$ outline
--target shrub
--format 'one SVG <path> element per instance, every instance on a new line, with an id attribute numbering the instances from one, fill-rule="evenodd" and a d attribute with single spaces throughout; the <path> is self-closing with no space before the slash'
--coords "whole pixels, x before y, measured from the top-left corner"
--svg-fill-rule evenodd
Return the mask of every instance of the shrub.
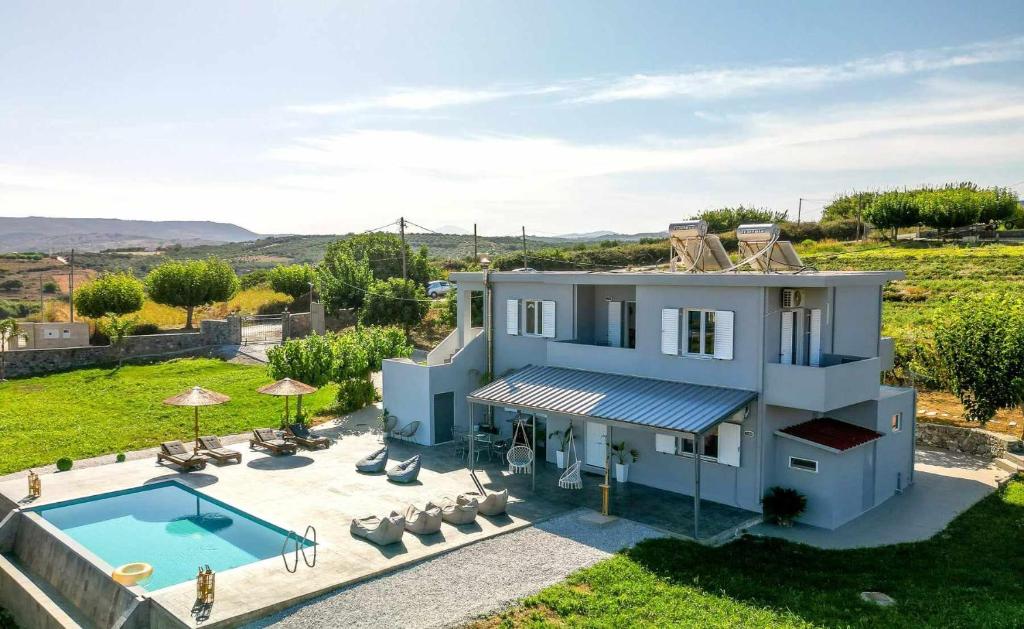
<path id="1" fill-rule="evenodd" d="M 412 280 L 403 280 L 399 278 L 390 278 L 387 280 L 374 282 L 367 293 L 361 315 L 362 322 L 369 325 L 400 325 L 407 329 L 421 322 L 428 310 L 430 302 L 423 287 Z"/>
<path id="2" fill-rule="evenodd" d="M 116 462 L 121 463 L 125 462 L 126 458 L 126 456 L 123 452 L 119 452 L 116 456 Z"/>
<path id="3" fill-rule="evenodd" d="M 59 288 L 58 283 L 51 281 L 49 281 L 43 284 L 43 292 L 49 294 L 53 294 L 58 292 Z"/>
<path id="4" fill-rule="evenodd" d="M 324 258 L 317 267 L 315 281 L 317 291 L 328 312 L 335 313 L 343 309 L 362 307 L 365 293 L 373 279 L 373 274 L 367 260 L 356 260 L 342 241 L 329 244 Z"/>
<path id="5" fill-rule="evenodd" d="M 148 322 L 136 324 L 133 329 L 132 334 L 137 335 L 151 335 L 160 333 L 161 329 L 158 325 Z"/>
<path id="6" fill-rule="evenodd" d="M 297 300 L 301 297 L 308 295 L 310 288 L 310 284 L 314 281 L 315 273 L 313 267 L 307 264 L 280 265 L 270 270 L 267 275 L 270 285 L 273 290 L 290 296 L 293 300 Z"/>
<path id="7" fill-rule="evenodd" d="M 373 382 L 367 379 L 357 378 L 349 378 L 338 383 L 339 386 L 337 394 L 337 411 L 344 413 L 349 413 L 362 408 L 375 401 L 376 391 Z"/>
<path id="8" fill-rule="evenodd" d="M 103 275 L 75 290 L 74 296 L 76 312 L 86 317 L 96 319 L 109 315 L 124 315 L 139 311 L 143 307 L 144 296 L 143 283 L 128 273 L 114 273 Z"/>
<path id="9" fill-rule="evenodd" d="M 785 221 L 787 217 L 787 211 L 777 211 L 766 208 L 745 207 L 741 205 L 734 208 L 727 207 L 713 210 L 706 210 L 700 213 L 697 217 L 706 222 L 710 233 L 720 233 L 735 230 L 740 224 L 761 223 L 774 223 Z"/>
<path id="10" fill-rule="evenodd" d="M 269 286 L 269 270 L 265 269 L 258 269 L 241 276 L 240 277 L 240 288 L 243 290 Z"/>
<path id="11" fill-rule="evenodd" d="M 56 461 L 56 466 L 59 471 L 64 472 L 69 471 L 73 466 L 73 460 L 67 457 L 62 457 Z"/>
<path id="12" fill-rule="evenodd" d="M 13 292 L 19 290 L 23 288 L 24 284 L 21 280 L 15 279 L 11 279 L 0 282 L 0 289 L 9 292 Z"/>
<path id="13" fill-rule="evenodd" d="M 820 222 L 819 225 L 822 235 L 822 239 L 831 239 L 843 241 L 855 239 L 859 228 L 859 222 L 854 218 Z"/>
<path id="14" fill-rule="evenodd" d="M 784 526 L 788 526 L 806 510 L 807 500 L 805 496 L 794 489 L 775 486 L 770 488 L 762 500 L 765 518 L 770 522 Z"/>

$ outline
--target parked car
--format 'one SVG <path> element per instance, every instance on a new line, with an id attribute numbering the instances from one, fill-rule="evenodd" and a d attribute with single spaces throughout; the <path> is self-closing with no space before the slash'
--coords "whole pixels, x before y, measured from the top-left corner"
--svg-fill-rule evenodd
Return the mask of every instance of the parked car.
<path id="1" fill-rule="evenodd" d="M 427 286 L 427 293 L 430 298 L 437 298 L 446 294 L 452 289 L 451 283 L 445 280 L 437 280 L 430 282 Z"/>

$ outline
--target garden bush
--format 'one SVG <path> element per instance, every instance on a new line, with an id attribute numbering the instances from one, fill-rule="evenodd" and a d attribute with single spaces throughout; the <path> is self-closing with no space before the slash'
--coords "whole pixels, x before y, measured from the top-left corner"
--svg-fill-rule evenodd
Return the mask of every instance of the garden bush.
<path id="1" fill-rule="evenodd" d="M 123 452 L 119 452 L 116 456 L 116 462 L 121 463 L 125 462 L 126 458 L 126 456 Z"/>
<path id="2" fill-rule="evenodd" d="M 151 335 L 160 333 L 161 329 L 158 325 L 148 322 L 143 322 L 135 325 L 132 331 L 132 334 L 137 335 Z"/>
<path id="3" fill-rule="evenodd" d="M 807 502 L 806 496 L 793 489 L 773 486 L 768 491 L 762 500 L 765 518 L 770 522 L 784 526 L 790 524 L 806 510 Z"/>
<path id="4" fill-rule="evenodd" d="M 64 472 L 69 471 L 73 466 L 73 460 L 67 457 L 62 457 L 56 461 L 56 466 L 59 471 Z"/>

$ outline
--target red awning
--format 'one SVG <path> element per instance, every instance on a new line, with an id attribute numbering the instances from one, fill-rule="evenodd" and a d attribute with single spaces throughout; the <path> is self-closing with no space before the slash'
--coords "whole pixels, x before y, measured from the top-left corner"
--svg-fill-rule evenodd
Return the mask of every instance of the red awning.
<path id="1" fill-rule="evenodd" d="M 842 452 L 870 442 L 883 436 L 881 433 L 832 418 L 818 418 L 777 431 L 777 434 L 791 437 L 837 451 Z"/>

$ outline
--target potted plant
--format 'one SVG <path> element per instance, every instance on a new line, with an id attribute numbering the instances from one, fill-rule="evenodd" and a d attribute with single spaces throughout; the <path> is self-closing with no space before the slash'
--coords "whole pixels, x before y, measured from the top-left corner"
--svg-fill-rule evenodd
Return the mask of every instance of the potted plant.
<path id="1" fill-rule="evenodd" d="M 770 488 L 762 500 L 765 519 L 780 526 L 791 526 L 795 519 L 806 510 L 807 500 L 805 496 L 794 489 L 775 486 Z"/>
<path id="2" fill-rule="evenodd" d="M 565 430 L 558 430 L 551 433 L 550 438 L 552 439 L 559 438 L 560 442 L 559 448 L 556 452 L 556 464 L 559 469 L 565 469 L 567 462 L 568 447 L 573 433 L 572 424 Z"/>
<path id="3" fill-rule="evenodd" d="M 639 452 L 635 448 L 631 448 L 623 441 L 621 442 L 612 444 L 611 449 L 613 455 L 616 459 L 615 466 L 615 475 L 617 482 L 623 483 L 628 481 L 628 476 L 629 464 L 637 462 L 639 458 Z"/>

